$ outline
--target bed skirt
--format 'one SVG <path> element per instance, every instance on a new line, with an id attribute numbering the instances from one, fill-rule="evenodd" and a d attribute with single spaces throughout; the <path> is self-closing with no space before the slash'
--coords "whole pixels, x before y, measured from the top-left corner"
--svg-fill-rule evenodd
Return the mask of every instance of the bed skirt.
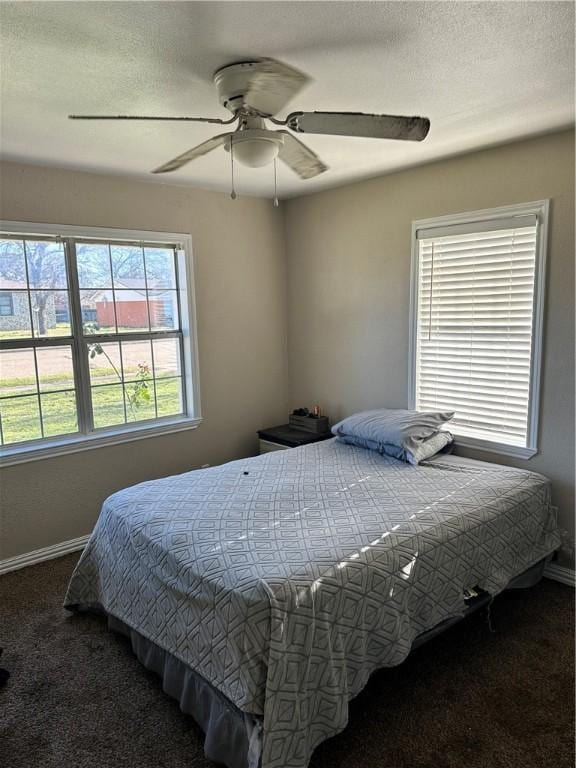
<path id="1" fill-rule="evenodd" d="M 262 745 L 262 717 L 243 712 L 213 686 L 177 658 L 140 634 L 120 620 L 100 608 L 99 612 L 107 617 L 109 629 L 124 635 L 130 639 L 133 651 L 141 664 L 161 678 L 164 692 L 178 701 L 181 711 L 192 717 L 205 734 L 204 751 L 207 758 L 230 768 L 259 768 Z M 493 597 L 484 591 L 468 602 L 464 616 L 448 619 L 415 639 L 412 645 L 412 650 L 440 634 L 490 602 Z M 535 585 L 542 578 L 545 566 L 551 558 L 545 558 L 510 582 L 505 589 L 527 588 Z M 94 612 L 95 607 L 74 606 L 74 610 Z"/>
<path id="2" fill-rule="evenodd" d="M 261 746 L 261 718 L 242 712 L 221 693 L 184 663 L 119 620 L 103 611 L 107 617 L 109 629 L 127 636 L 131 640 L 132 649 L 138 660 L 149 670 L 161 677 L 163 691 L 178 701 L 181 711 L 192 717 L 205 733 L 204 751 L 207 758 L 230 768 L 257 768 L 260 762 Z"/>

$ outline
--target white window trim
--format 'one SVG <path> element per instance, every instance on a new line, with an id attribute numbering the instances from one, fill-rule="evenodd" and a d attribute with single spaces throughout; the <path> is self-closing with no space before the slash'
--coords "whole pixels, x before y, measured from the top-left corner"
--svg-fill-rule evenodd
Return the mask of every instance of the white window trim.
<path id="1" fill-rule="evenodd" d="M 200 405 L 200 393 L 194 271 L 191 234 L 66 225 L 5 221 L 0 221 L 0 231 L 18 235 L 45 235 L 66 237 L 167 243 L 178 245 L 178 267 L 185 276 L 185 287 L 180 283 L 180 304 L 185 368 L 183 374 L 188 414 L 136 425 L 108 428 L 89 435 L 75 435 L 45 439 L 34 446 L 28 443 L 22 445 L 4 446 L 0 447 L 0 467 L 8 466 L 152 437 L 196 428 L 202 421 Z"/>
<path id="2" fill-rule="evenodd" d="M 408 407 L 414 410 L 416 399 L 416 366 L 419 250 L 417 236 L 419 230 L 435 227 L 475 223 L 532 214 L 537 217 L 537 245 L 536 249 L 532 337 L 532 349 L 528 414 L 527 447 L 516 446 L 455 434 L 455 445 L 518 458 L 529 459 L 538 453 L 538 428 L 540 397 L 541 372 L 543 352 L 543 330 L 545 291 L 545 282 L 548 234 L 549 200 L 532 202 L 414 221 L 412 225 L 410 303 L 408 393 Z"/>

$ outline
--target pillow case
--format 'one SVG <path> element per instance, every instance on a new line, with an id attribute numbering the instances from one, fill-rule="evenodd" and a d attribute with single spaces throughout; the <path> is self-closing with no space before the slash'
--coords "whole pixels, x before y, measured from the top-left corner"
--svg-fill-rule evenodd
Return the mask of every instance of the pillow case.
<path id="1" fill-rule="evenodd" d="M 449 431 L 440 430 L 437 434 L 425 439 L 412 451 L 403 448 L 392 444 L 383 444 L 370 440 L 349 435 L 341 435 L 336 437 L 337 441 L 375 451 L 381 454 L 385 454 L 414 465 L 416 465 L 442 451 L 448 452 L 444 450 L 453 443 L 454 437 Z"/>
<path id="2" fill-rule="evenodd" d="M 433 455 L 452 441 L 452 436 L 447 432 L 440 433 L 440 427 L 454 416 L 454 412 L 433 412 L 392 409 L 378 409 L 357 413 L 332 426 L 332 431 L 340 440 L 393 456 L 395 458 L 415 464 Z M 437 440 L 429 440 L 435 436 Z"/>
<path id="3" fill-rule="evenodd" d="M 406 457 L 408 462 L 417 466 L 420 462 L 430 458 L 440 452 L 453 443 L 454 439 L 453 435 L 447 431 L 441 430 L 436 434 L 422 441 L 419 446 L 412 451 L 406 451 Z"/>

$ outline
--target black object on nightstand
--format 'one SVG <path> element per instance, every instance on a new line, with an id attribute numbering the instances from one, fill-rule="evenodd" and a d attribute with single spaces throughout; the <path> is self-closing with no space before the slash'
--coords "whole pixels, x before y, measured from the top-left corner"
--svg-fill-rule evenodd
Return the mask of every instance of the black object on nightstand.
<path id="1" fill-rule="evenodd" d="M 325 440 L 335 436 L 329 431 L 322 433 L 315 433 L 299 429 L 296 429 L 289 424 L 285 424 L 260 430 L 257 432 L 260 442 L 260 453 L 265 453 L 270 451 L 279 450 L 301 446 Z"/>

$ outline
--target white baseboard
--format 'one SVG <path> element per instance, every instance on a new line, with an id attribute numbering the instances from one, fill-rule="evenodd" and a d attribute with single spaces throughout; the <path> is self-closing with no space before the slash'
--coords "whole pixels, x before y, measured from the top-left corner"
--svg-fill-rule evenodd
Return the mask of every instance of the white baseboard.
<path id="1" fill-rule="evenodd" d="M 545 577 L 562 583 L 572 587 L 576 587 L 576 572 L 572 569 L 552 563 L 548 563 L 545 569 L 544 574 Z"/>
<path id="2" fill-rule="evenodd" d="M 89 534 L 78 538 L 40 549 L 0 561 L 0 575 L 12 571 L 62 556 L 69 553 L 83 549 L 89 538 Z"/>

